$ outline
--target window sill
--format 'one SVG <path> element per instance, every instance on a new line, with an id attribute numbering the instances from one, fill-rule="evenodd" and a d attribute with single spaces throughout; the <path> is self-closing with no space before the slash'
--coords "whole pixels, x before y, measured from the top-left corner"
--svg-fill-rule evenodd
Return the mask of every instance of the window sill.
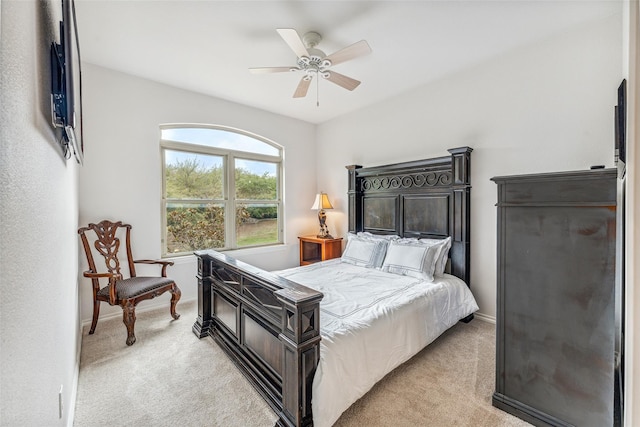
<path id="1" fill-rule="evenodd" d="M 254 247 L 227 250 L 222 251 L 230 256 L 235 257 L 238 255 L 251 255 L 267 253 L 283 252 L 286 251 L 289 245 L 285 244 L 277 244 L 273 245 Z"/>
<path id="2" fill-rule="evenodd" d="M 243 255 L 251 255 L 282 252 L 287 251 L 291 244 L 278 244 L 272 245 L 246 248 L 223 250 L 221 252 L 233 257 L 236 258 Z M 191 254 L 182 254 L 173 256 L 169 255 L 162 258 L 163 260 L 172 261 L 176 264 L 184 264 L 194 262 L 195 255 Z"/>

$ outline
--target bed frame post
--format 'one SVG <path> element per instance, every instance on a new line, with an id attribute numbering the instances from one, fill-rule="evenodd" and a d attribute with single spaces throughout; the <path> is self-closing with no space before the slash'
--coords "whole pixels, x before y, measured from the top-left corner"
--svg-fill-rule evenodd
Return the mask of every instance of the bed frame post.
<path id="1" fill-rule="evenodd" d="M 360 165 L 350 165 L 345 167 L 348 171 L 348 231 L 354 233 L 363 230 L 362 217 L 362 193 L 361 188 L 358 184 L 357 170 L 363 167 Z"/>
<path id="2" fill-rule="evenodd" d="M 282 289 L 275 292 L 276 297 L 281 301 L 285 310 L 282 322 L 282 332 L 279 337 L 282 344 L 283 364 L 282 393 L 282 410 L 277 425 L 290 427 L 307 426 L 313 425 L 311 402 L 313 378 L 320 359 L 320 301 L 323 295 L 319 293 L 305 295 L 292 289 Z"/>
<path id="3" fill-rule="evenodd" d="M 202 338 L 211 334 L 210 333 L 213 325 L 211 306 L 211 290 L 210 267 L 210 263 L 204 262 L 202 254 L 195 253 L 198 264 L 197 277 L 196 275 L 198 288 L 197 292 L 198 298 L 198 316 L 192 328 L 193 333 L 199 338 Z"/>
<path id="4" fill-rule="evenodd" d="M 473 149 L 469 147 L 461 147 L 448 150 L 451 155 L 452 166 L 452 201 L 451 212 L 454 213 L 451 221 L 452 253 L 451 259 L 457 261 L 451 265 L 451 273 L 456 276 L 462 278 L 470 287 L 470 192 L 471 188 L 470 181 L 470 156 Z"/>

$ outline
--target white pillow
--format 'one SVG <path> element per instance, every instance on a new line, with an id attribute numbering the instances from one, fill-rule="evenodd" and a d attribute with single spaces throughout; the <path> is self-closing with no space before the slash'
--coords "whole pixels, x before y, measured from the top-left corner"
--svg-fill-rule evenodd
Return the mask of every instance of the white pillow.
<path id="1" fill-rule="evenodd" d="M 396 235 L 379 235 L 368 232 L 358 232 L 357 235 L 359 237 L 374 239 L 395 240 L 400 239 L 400 236 Z"/>
<path id="2" fill-rule="evenodd" d="M 403 243 L 421 244 L 432 245 L 439 245 L 440 249 L 437 258 L 435 270 L 434 274 L 437 276 L 442 276 L 444 273 L 448 259 L 448 254 L 451 247 L 451 237 L 449 236 L 444 239 L 437 239 L 423 238 L 419 239 L 415 238 L 402 238 L 397 241 Z"/>
<path id="3" fill-rule="evenodd" d="M 436 262 L 435 275 L 438 276 L 442 276 L 445 270 L 451 245 L 451 238 L 450 236 L 445 239 L 421 239 L 418 241 L 430 244 L 440 244 L 441 248 Z"/>
<path id="4" fill-rule="evenodd" d="M 349 233 L 346 246 L 341 258 L 342 261 L 351 264 L 371 268 L 381 268 L 384 259 L 389 241 L 383 239 L 373 239 L 359 236 Z"/>
<path id="5" fill-rule="evenodd" d="M 389 245 L 382 267 L 382 271 L 419 278 L 430 282 L 434 280 L 434 274 L 439 253 L 442 246 L 441 244 L 429 244 L 426 242 L 402 242 L 392 241 Z"/>

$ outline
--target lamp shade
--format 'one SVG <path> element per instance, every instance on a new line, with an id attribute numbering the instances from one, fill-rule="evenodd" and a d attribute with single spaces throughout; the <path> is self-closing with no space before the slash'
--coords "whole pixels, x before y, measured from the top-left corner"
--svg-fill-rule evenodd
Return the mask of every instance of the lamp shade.
<path id="1" fill-rule="evenodd" d="M 330 202 L 326 193 L 321 192 L 317 194 L 314 202 L 311 208 L 312 210 L 329 209 L 333 209 L 333 207 Z"/>

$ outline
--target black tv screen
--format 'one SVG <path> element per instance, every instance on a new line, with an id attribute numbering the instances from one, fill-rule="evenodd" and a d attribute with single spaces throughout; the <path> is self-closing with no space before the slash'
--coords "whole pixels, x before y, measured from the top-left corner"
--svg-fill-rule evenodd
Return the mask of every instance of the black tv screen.
<path id="1" fill-rule="evenodd" d="M 52 42 L 51 47 L 51 99 L 52 121 L 53 126 L 61 129 L 61 137 L 60 141 L 65 157 L 69 158 L 73 155 L 79 164 L 83 164 L 84 152 L 84 147 L 82 135 L 82 89 L 80 53 L 75 11 L 75 5 L 73 0 L 62 0 L 62 20 L 60 24 L 60 43 Z"/>
<path id="2" fill-rule="evenodd" d="M 614 161 L 616 166 L 617 166 L 619 177 L 624 177 L 626 173 L 626 128 L 627 120 L 626 91 L 626 79 L 623 79 L 617 90 L 617 104 L 614 108 Z"/>

